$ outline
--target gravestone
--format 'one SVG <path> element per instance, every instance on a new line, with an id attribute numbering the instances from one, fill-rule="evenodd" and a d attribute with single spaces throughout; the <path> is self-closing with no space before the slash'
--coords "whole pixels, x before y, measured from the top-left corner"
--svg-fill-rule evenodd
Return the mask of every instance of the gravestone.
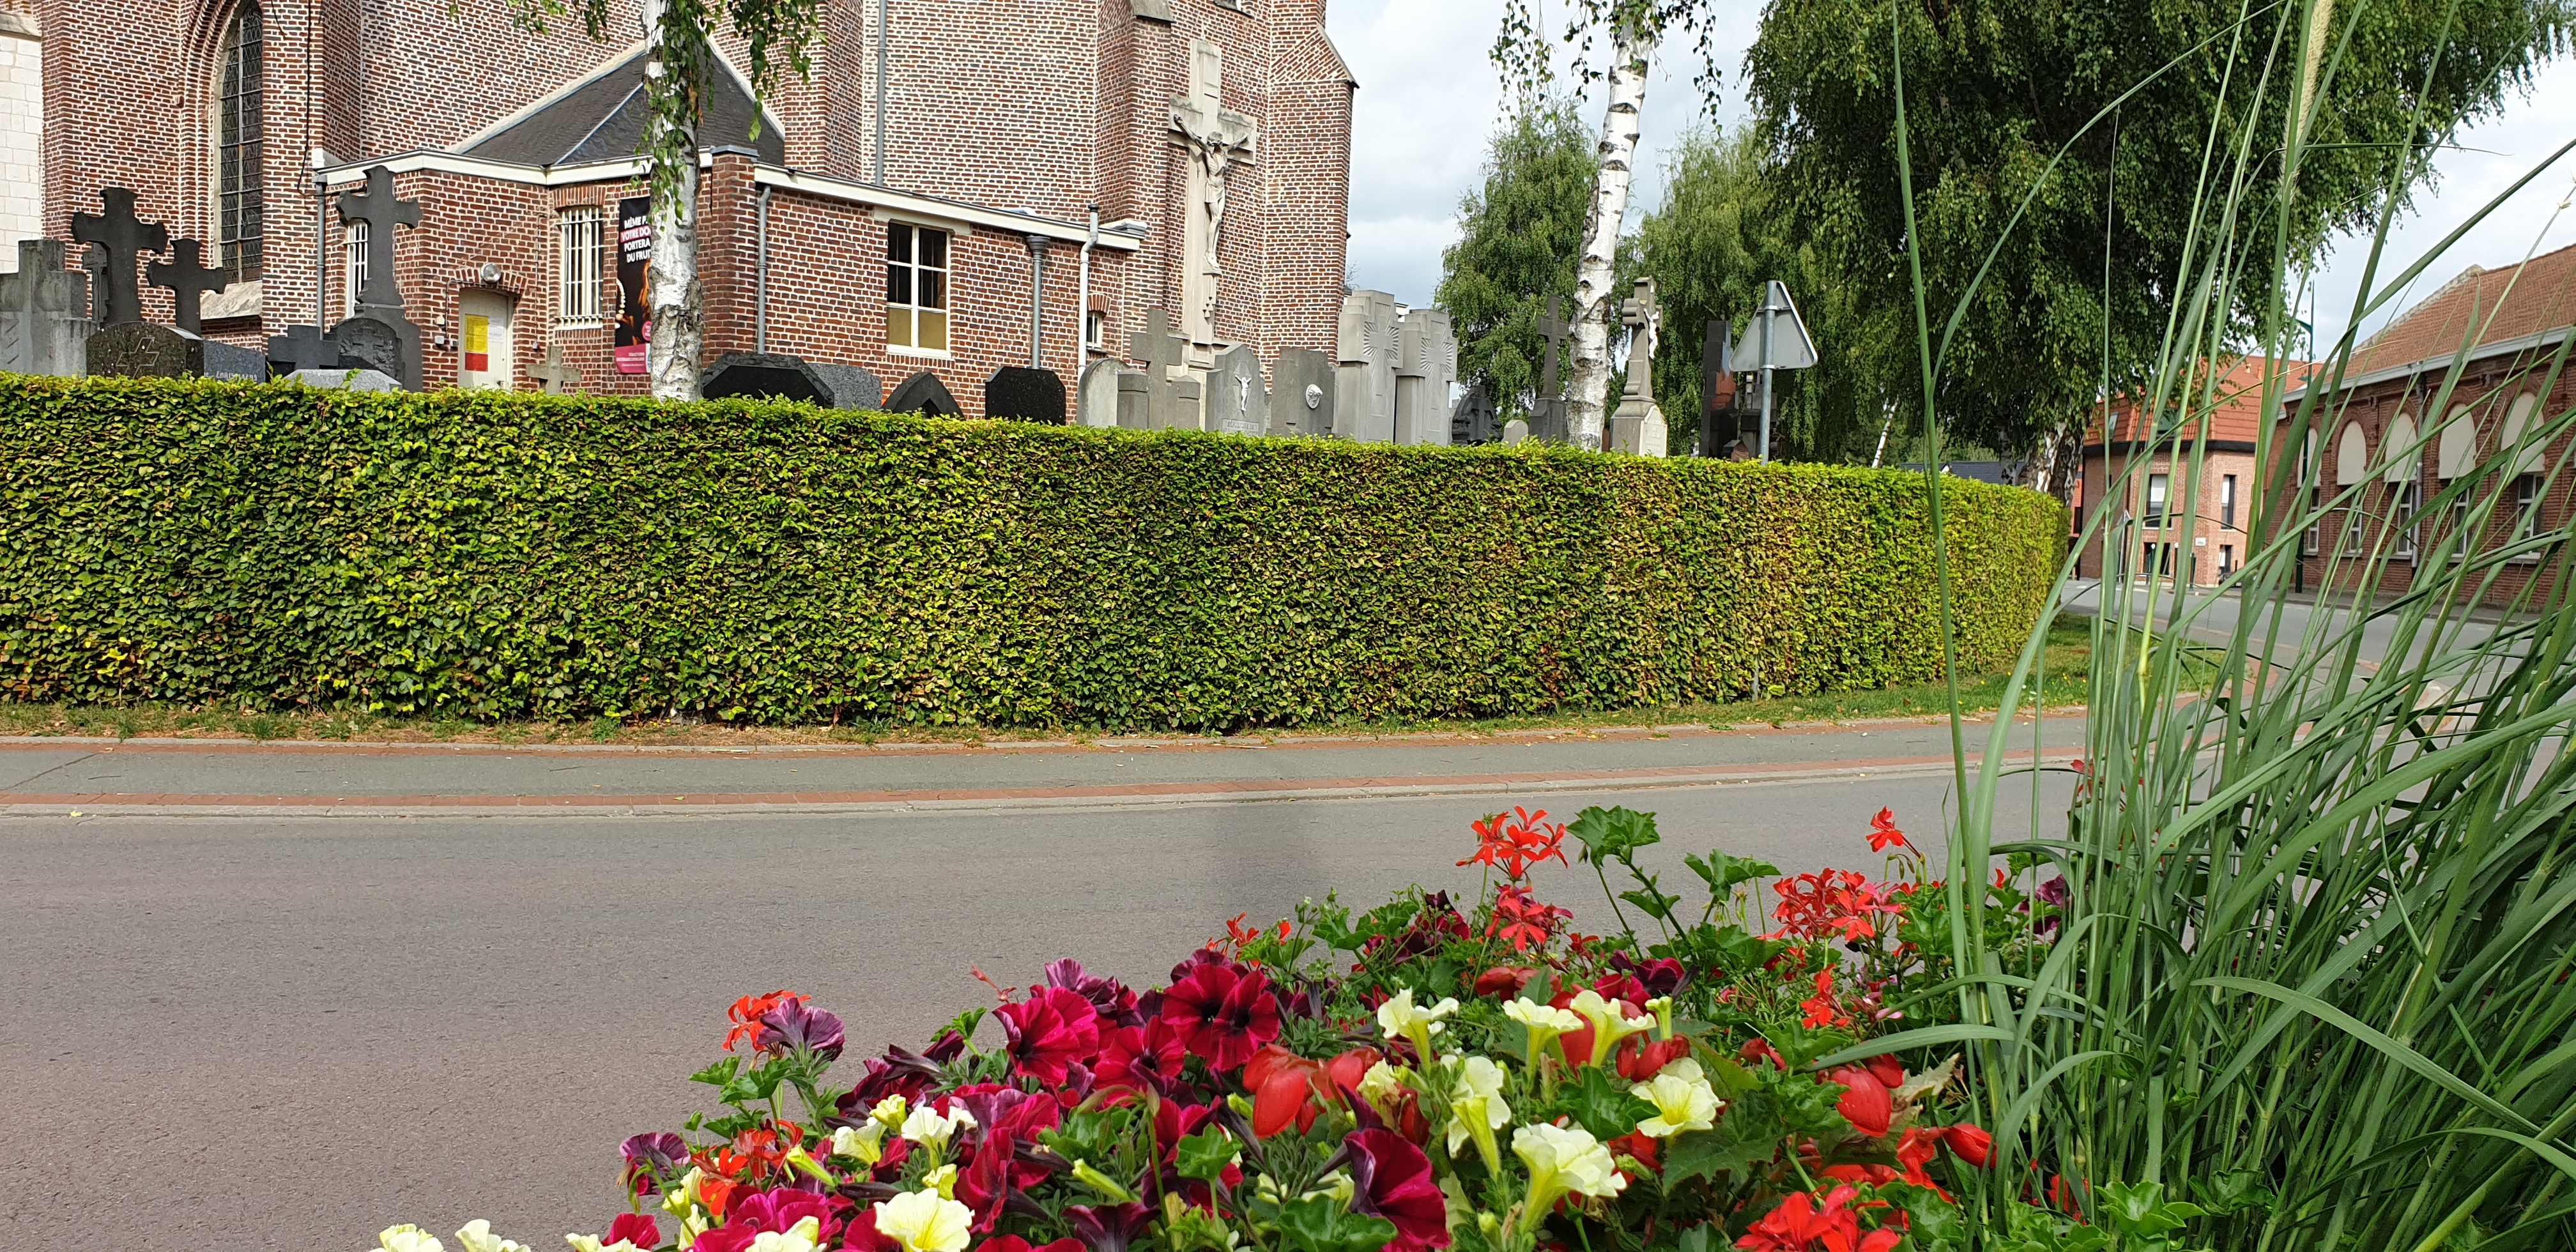
<path id="1" fill-rule="evenodd" d="M 202 374 L 205 362 L 204 341 L 196 336 L 166 327 L 135 321 L 116 324 L 96 331 L 87 343 L 87 362 L 91 376 L 139 378 L 181 378 Z"/>
<path id="2" fill-rule="evenodd" d="M 1190 341 L 1172 330 L 1168 311 L 1160 309 L 1147 309 L 1147 329 L 1131 336 L 1130 357 L 1143 363 L 1149 414 L 1149 429 L 1198 428 L 1196 403 L 1188 405 L 1188 414 L 1183 413 L 1181 376 Z M 1187 385 L 1193 389 L 1192 400 L 1196 401 L 1196 380 L 1188 380 Z"/>
<path id="3" fill-rule="evenodd" d="M 90 292 L 97 293 L 104 289 L 108 271 L 108 250 L 102 245 L 92 244 L 84 247 L 80 268 L 88 275 Z M 105 325 L 106 302 L 94 296 L 91 300 L 93 328 Z"/>
<path id="4" fill-rule="evenodd" d="M 1138 431 L 1153 429 L 1153 387 L 1146 375 L 1140 371 L 1120 370 L 1115 377 L 1117 390 L 1116 407 L 1116 423 L 1119 428 Z"/>
<path id="5" fill-rule="evenodd" d="M 984 393 L 986 419 L 1030 421 L 1053 425 L 1065 424 L 1066 391 L 1060 377 L 1050 370 L 1018 366 L 1000 367 L 986 383 Z"/>
<path id="6" fill-rule="evenodd" d="M 172 291 L 174 299 L 174 324 L 181 330 L 202 334 L 202 299 L 204 295 L 223 292 L 229 285 L 221 268 L 202 265 L 202 242 L 194 239 L 178 239 L 172 245 L 173 261 L 150 263 L 146 272 L 152 285 Z"/>
<path id="7" fill-rule="evenodd" d="M 1399 357 L 1395 367 L 1394 442 L 1409 445 L 1446 445 L 1450 440 L 1451 404 L 1449 393 L 1454 378 L 1456 345 L 1448 314 L 1438 309 L 1414 309 L 1404 315 L 1398 334 Z"/>
<path id="8" fill-rule="evenodd" d="M 1220 432 L 1257 436 L 1267 432 L 1270 397 L 1263 380 L 1257 353 L 1249 346 L 1238 345 L 1217 354 L 1206 381 L 1207 394 L 1208 428 Z"/>
<path id="9" fill-rule="evenodd" d="M 299 369 L 286 374 L 284 378 L 304 386 L 320 389 L 347 390 L 365 392 L 394 392 L 404 390 L 398 381 L 387 375 L 371 369 L 357 368 L 353 369 Z"/>
<path id="10" fill-rule="evenodd" d="M 1626 382 L 1621 402 L 1613 414 L 1604 449 L 1660 458 L 1668 453 L 1668 432 L 1665 419 L 1654 399 L 1652 378 L 1652 363 L 1661 327 L 1661 311 L 1656 299 L 1654 279 L 1642 278 L 1636 280 L 1632 297 L 1622 303 L 1622 321 L 1631 331 Z"/>
<path id="11" fill-rule="evenodd" d="M 1338 377 L 1334 435 L 1355 440 L 1381 442 L 1394 439 L 1394 372 L 1398 350 L 1398 315 L 1392 294 L 1374 291 L 1355 291 L 1345 296 L 1339 320 L 1337 349 Z"/>
<path id="12" fill-rule="evenodd" d="M 1329 437 L 1334 431 L 1338 381 L 1334 358 L 1319 350 L 1296 348 L 1281 350 L 1273 370 L 1274 389 L 1269 410 L 1269 435 Z"/>
<path id="13" fill-rule="evenodd" d="M 1526 419 L 1514 418 L 1505 423 L 1501 441 L 1504 446 L 1510 447 L 1519 445 L 1532 439 L 1530 423 Z"/>
<path id="14" fill-rule="evenodd" d="M 269 375 L 269 363 L 265 352 L 216 340 L 203 340 L 203 376 L 210 379 L 241 381 L 265 381 Z"/>
<path id="15" fill-rule="evenodd" d="M 78 378 L 88 373 L 86 346 L 93 332 L 89 303 L 89 274 L 65 268 L 66 246 L 60 240 L 22 240 L 17 273 L 0 275 L 0 371 L 31 375 Z"/>
<path id="16" fill-rule="evenodd" d="M 1120 362 L 1110 359 L 1101 359 L 1086 366 L 1080 377 L 1077 393 L 1077 419 L 1082 426 L 1097 428 L 1109 428 L 1118 426 L 1118 407 Z"/>
<path id="17" fill-rule="evenodd" d="M 331 371 L 367 368 L 366 364 L 345 355 L 329 334 L 317 326 L 287 326 L 285 333 L 270 338 L 268 356 L 272 374 L 280 376 L 311 370 Z"/>
<path id="18" fill-rule="evenodd" d="M 877 376 L 863 367 L 834 363 L 808 361 L 806 366 L 830 388 L 833 408 L 845 410 L 874 410 L 879 408 L 884 398 L 883 384 Z"/>
<path id="19" fill-rule="evenodd" d="M 160 254 L 169 248 L 169 235 L 164 224 L 141 222 L 133 211 L 138 194 L 131 189 L 112 187 L 98 191 L 105 211 L 101 214 L 72 214 L 71 227 L 74 240 L 90 245 L 91 251 L 84 264 L 96 273 L 93 295 L 99 326 L 108 326 L 142 322 L 136 253 Z"/>
<path id="20" fill-rule="evenodd" d="M 550 344 L 544 363 L 528 372 L 544 394 L 558 395 L 571 394 L 578 390 L 582 375 L 579 367 L 563 360 L 560 344 Z"/>
<path id="21" fill-rule="evenodd" d="M 1532 420 L 1527 425 L 1525 438 L 1535 438 L 1545 442 L 1564 443 L 1570 440 L 1569 416 L 1560 380 L 1560 348 L 1574 328 L 1561 317 L 1562 296 L 1550 295 L 1546 314 L 1536 321 L 1536 329 L 1545 342 L 1541 379 Z"/>
<path id="22" fill-rule="evenodd" d="M 1451 444 L 1460 446 L 1492 444 L 1499 437 L 1495 424 L 1497 409 L 1483 380 L 1477 380 L 1466 387 L 1453 413 L 1451 427 Z"/>
<path id="23" fill-rule="evenodd" d="M 884 411 L 891 413 L 917 413 L 928 416 L 962 417 L 962 409 L 938 377 L 929 371 L 920 371 L 906 379 L 886 402 Z"/>
<path id="24" fill-rule="evenodd" d="M 808 402 L 825 408 L 854 408 L 872 406 L 877 398 L 873 394 L 849 397 L 862 403 L 844 403 L 842 391 L 821 368 L 788 354 L 728 353 L 709 365 L 702 375 L 700 394 L 703 399 L 746 397 Z"/>
<path id="25" fill-rule="evenodd" d="M 1177 380 L 1169 384 L 1168 395 L 1172 423 L 1163 429 L 1206 430 L 1203 408 L 1204 387 L 1200 380 L 1194 377 Z"/>
<path id="26" fill-rule="evenodd" d="M 356 315 L 334 327 L 331 334 L 345 355 L 365 361 L 369 366 L 398 380 L 408 390 L 422 389 L 421 329 L 407 317 L 397 275 L 397 228 L 416 228 L 423 218 L 420 202 L 397 199 L 391 169 L 380 165 L 367 170 L 364 190 L 338 192 L 336 209 L 343 225 L 366 223 L 366 276 L 357 293 Z"/>

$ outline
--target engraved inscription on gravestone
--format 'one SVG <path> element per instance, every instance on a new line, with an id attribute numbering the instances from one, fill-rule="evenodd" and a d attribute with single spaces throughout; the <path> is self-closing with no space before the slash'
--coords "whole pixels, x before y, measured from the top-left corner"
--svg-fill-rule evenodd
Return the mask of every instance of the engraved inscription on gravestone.
<path id="1" fill-rule="evenodd" d="M 90 375 L 135 378 L 177 378 L 194 376 L 204 372 L 204 341 L 195 336 L 166 327 L 136 321 L 116 324 L 96 331 L 87 343 L 87 359 Z"/>
<path id="2" fill-rule="evenodd" d="M 1250 346 L 1238 345 L 1217 354 L 1207 379 L 1207 400 L 1210 430 L 1247 435 L 1262 435 L 1268 427 L 1269 394 L 1264 385 L 1257 353 Z"/>

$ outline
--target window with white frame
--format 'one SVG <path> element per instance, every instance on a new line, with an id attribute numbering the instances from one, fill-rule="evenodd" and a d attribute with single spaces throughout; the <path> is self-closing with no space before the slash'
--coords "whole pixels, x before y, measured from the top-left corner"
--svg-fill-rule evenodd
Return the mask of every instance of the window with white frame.
<path id="1" fill-rule="evenodd" d="M 1099 310 L 1090 310 L 1086 312 L 1084 327 L 1084 343 L 1087 349 L 1097 351 L 1102 350 L 1105 340 L 1106 313 Z"/>
<path id="2" fill-rule="evenodd" d="M 2150 527 L 2160 527 L 2166 524 L 2165 516 L 2169 490 L 2169 476 L 2165 474 L 2150 474 L 2147 485 L 2147 496 L 2144 511 L 2144 524 Z"/>
<path id="3" fill-rule="evenodd" d="M 2538 532 L 2542 494 L 2542 477 L 2538 474 L 2525 473 L 2513 479 L 2514 505 L 2514 519 L 2511 540 L 2517 543 L 2529 540 Z M 2539 556 L 2535 553 L 2518 556 L 2515 560 L 2536 561 Z"/>
<path id="4" fill-rule="evenodd" d="M 2393 485 L 2391 493 L 2392 501 L 2393 524 L 2401 528 L 2398 548 L 2394 554 L 2397 559 L 2413 561 L 2419 551 L 2421 531 L 2418 515 L 2421 505 L 2421 487 L 2419 481 Z"/>
<path id="5" fill-rule="evenodd" d="M 2365 545 L 2365 524 L 2367 513 L 2362 504 L 2367 497 L 2365 492 L 2355 492 L 2354 497 L 2345 508 L 2347 523 L 2344 545 L 2345 552 L 2358 553 Z"/>
<path id="6" fill-rule="evenodd" d="M 889 222 L 886 265 L 887 343 L 890 348 L 926 353 L 946 353 L 949 349 L 949 232 L 900 222 Z"/>
<path id="7" fill-rule="evenodd" d="M 2222 475 L 2220 495 L 2220 523 L 2223 528 L 2234 529 L 2236 522 L 2237 475 Z"/>
<path id="8" fill-rule="evenodd" d="M 2235 548 L 2231 545 L 2220 545 L 2217 569 L 2218 579 L 2225 580 L 2235 571 Z"/>
<path id="9" fill-rule="evenodd" d="M 569 327 L 596 327 L 603 321 L 603 244 L 601 211 L 598 205 L 579 205 L 563 208 L 558 215 L 558 324 Z"/>
<path id="10" fill-rule="evenodd" d="M 343 307 L 345 316 L 356 316 L 361 295 L 368 278 L 368 254 L 369 226 L 365 221 L 351 222 L 343 227 Z"/>

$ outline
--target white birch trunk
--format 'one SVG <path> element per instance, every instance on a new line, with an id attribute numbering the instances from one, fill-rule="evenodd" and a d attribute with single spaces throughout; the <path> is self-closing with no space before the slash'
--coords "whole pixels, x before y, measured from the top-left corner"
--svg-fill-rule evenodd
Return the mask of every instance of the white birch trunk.
<path id="1" fill-rule="evenodd" d="M 692 401 L 699 399 L 699 364 L 704 338 L 703 290 L 698 271 L 694 218 L 700 178 L 695 130 L 698 119 L 692 117 L 676 145 L 664 143 L 670 124 L 656 108 L 648 125 L 655 128 L 646 145 L 654 163 L 650 181 L 655 189 L 649 215 L 653 233 L 647 272 L 647 379 L 654 399 Z M 667 27 L 667 6 L 649 1 L 644 12 L 648 31 L 659 47 L 699 38 L 697 32 Z M 668 58 L 658 55 L 646 64 L 647 77 L 658 87 L 668 72 Z M 700 46 L 700 61 L 712 56 Z M 660 194 L 664 187 L 675 189 L 675 194 Z"/>
<path id="2" fill-rule="evenodd" d="M 1608 387 L 1612 374 L 1609 345 L 1618 308 L 1615 280 L 1616 253 L 1631 185 L 1652 41 L 1635 38 L 1629 28 L 1621 23 L 1612 28 L 1612 56 L 1607 79 L 1608 102 L 1597 152 L 1598 173 L 1576 278 L 1569 391 L 1567 401 L 1569 437 L 1574 446 L 1594 451 L 1602 448 Z"/>

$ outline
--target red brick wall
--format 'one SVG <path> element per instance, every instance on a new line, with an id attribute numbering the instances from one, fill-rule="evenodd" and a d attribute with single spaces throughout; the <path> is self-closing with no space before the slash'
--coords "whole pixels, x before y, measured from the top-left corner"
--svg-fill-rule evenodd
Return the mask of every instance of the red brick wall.
<path id="1" fill-rule="evenodd" d="M 2130 449 L 2110 450 L 2099 444 L 2086 448 L 2081 468 L 2082 525 L 2091 523 L 2097 510 L 2108 509 L 2094 537 L 2078 555 L 2077 576 L 2096 579 L 2104 573 L 2104 543 L 2120 544 L 2120 559 L 2115 568 L 2134 576 L 2145 571 L 2143 544 L 2173 545 L 2173 577 L 2198 585 L 2216 584 L 2222 548 L 2232 549 L 2232 567 L 2242 567 L 2253 544 L 2248 532 L 2257 485 L 2254 453 L 2214 448 L 2202 455 L 2197 503 L 2185 499 L 2192 468 L 2192 450 L 2160 447 L 2150 463 L 2137 466 L 2129 478 L 2122 480 L 2140 454 Z M 2150 474 L 2168 474 L 2166 526 L 2144 527 Z M 2237 478 L 2233 525 L 2227 524 L 2223 495 L 2226 476 Z M 2182 525 L 2186 510 L 2196 517 L 2187 536 Z M 2124 512 L 2133 525 L 2115 525 Z"/>

